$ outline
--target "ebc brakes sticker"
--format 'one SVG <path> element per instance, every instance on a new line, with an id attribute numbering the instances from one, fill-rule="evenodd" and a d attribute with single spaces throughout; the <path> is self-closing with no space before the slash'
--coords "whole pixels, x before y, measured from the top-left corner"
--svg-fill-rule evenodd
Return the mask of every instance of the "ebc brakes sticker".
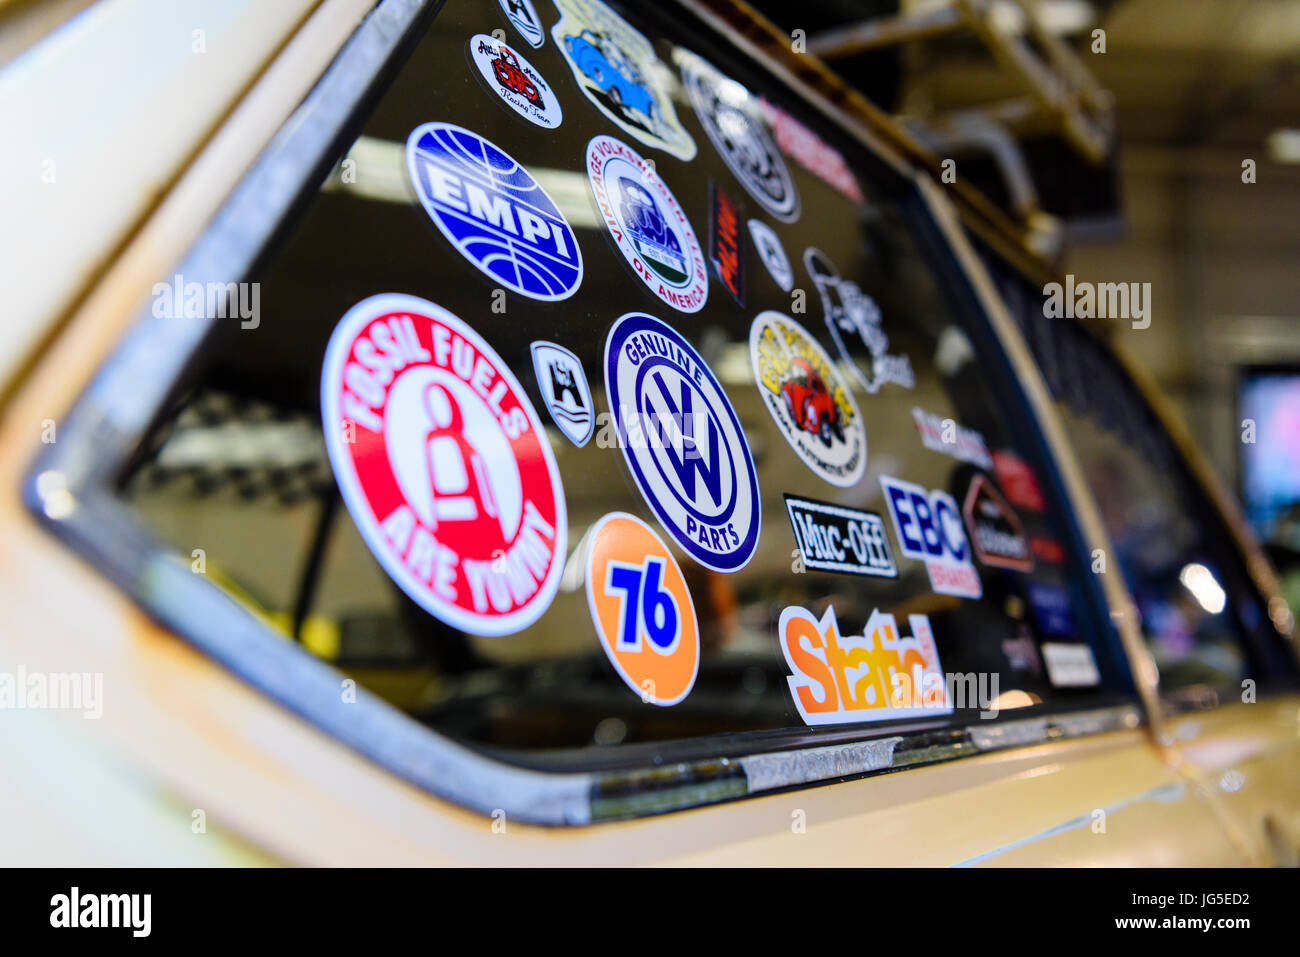
<path id="1" fill-rule="evenodd" d="M 469 41 L 470 56 L 487 87 L 517 114 L 535 125 L 548 129 L 554 129 L 562 124 L 563 112 L 558 99 L 541 73 L 519 52 L 502 41 L 486 34 L 475 34 Z"/>
<path id="2" fill-rule="evenodd" d="M 586 160 L 587 178 L 601 217 L 612 240 L 636 275 L 657 298 L 682 312 L 695 313 L 705 305 L 708 293 L 707 267 L 700 243 L 681 205 L 651 164 L 619 139 L 601 135 L 593 138 L 588 144 Z"/>
<path id="3" fill-rule="evenodd" d="M 926 489 L 913 483 L 882 475 L 880 482 L 893 523 L 900 548 L 904 556 L 924 562 L 933 590 L 938 593 L 970 598 L 981 598 L 982 584 L 972 561 L 972 549 L 963 529 L 960 510 L 955 500 L 944 491 Z"/>
<path id="4" fill-rule="evenodd" d="M 841 358 L 848 364 L 866 391 L 875 395 L 887 382 L 911 389 L 916 383 L 909 357 L 905 355 L 889 353 L 889 338 L 883 331 L 881 313 L 874 300 L 862 291 L 856 282 L 843 279 L 835 265 L 824 252 L 814 247 L 808 247 L 804 254 L 804 266 L 819 292 L 827 326 Z"/>
<path id="5" fill-rule="evenodd" d="M 676 115 L 671 94 L 675 80 L 669 68 L 659 60 L 650 41 L 600 0 L 553 0 L 562 18 L 552 27 L 551 34 L 571 69 L 575 80 L 586 97 L 613 123 L 643 144 L 664 150 L 686 162 L 696 155 L 696 145 Z"/>
<path id="6" fill-rule="evenodd" d="M 894 615 L 873 610 L 862 635 L 842 635 L 834 608 L 830 604 L 820 619 L 804 607 L 787 607 L 780 616 L 777 638 L 790 671 L 787 681 L 794 705 L 808 726 L 877 721 L 953 713 L 928 616 L 917 614 L 907 616 L 912 636 L 901 635 Z"/>
<path id="7" fill-rule="evenodd" d="M 667 707 L 679 703 L 691 692 L 698 673 L 700 650 L 699 630 L 692 599 L 680 568 L 666 545 L 645 522 L 627 513 L 610 513 L 599 520 L 588 535 L 589 549 L 586 561 L 586 588 L 590 611 L 606 656 L 623 681 L 647 703 Z"/>
<path id="8" fill-rule="evenodd" d="M 740 184 L 769 214 L 785 222 L 792 222 L 799 218 L 800 200 L 787 166 L 768 129 L 759 102 L 744 86 L 724 75 L 704 59 L 681 48 L 674 51 L 685 87 L 695 112 L 709 139 Z"/>
<path id="9" fill-rule="evenodd" d="M 497 353 L 468 325 L 441 306 L 412 296 L 381 293 L 357 304 L 345 314 L 330 337 L 322 373 L 321 392 L 323 427 L 330 462 L 346 506 L 366 544 L 390 577 L 422 608 L 453 627 L 478 635 L 506 635 L 523 629 L 540 617 L 556 593 L 565 556 L 567 517 L 560 476 L 537 415 L 522 387 Z"/>
<path id="10" fill-rule="evenodd" d="M 739 418 L 717 379 L 688 341 L 665 322 L 645 314 L 629 313 L 616 320 L 609 333 L 605 349 L 606 396 L 625 460 L 642 495 L 672 539 L 703 566 L 721 572 L 734 572 L 746 566 L 755 552 L 761 528 L 761 503 L 755 466 Z"/>
<path id="11" fill-rule="evenodd" d="M 419 126 L 408 136 L 406 150 L 408 172 L 420 201 L 439 230 L 470 263 L 501 285 L 524 296 L 541 301 L 563 300 L 575 293 L 583 278 L 583 263 L 575 233 L 553 200 L 522 165 L 481 135 L 449 123 L 431 122 Z"/>
<path id="12" fill-rule="evenodd" d="M 849 388 L 827 354 L 806 329 L 787 316 L 775 311 L 766 311 L 755 317 L 750 330 L 750 352 L 753 371 L 763 402 L 788 444 L 814 473 L 833 485 L 846 488 L 858 483 L 865 471 L 867 459 L 867 436 L 860 411 Z"/>

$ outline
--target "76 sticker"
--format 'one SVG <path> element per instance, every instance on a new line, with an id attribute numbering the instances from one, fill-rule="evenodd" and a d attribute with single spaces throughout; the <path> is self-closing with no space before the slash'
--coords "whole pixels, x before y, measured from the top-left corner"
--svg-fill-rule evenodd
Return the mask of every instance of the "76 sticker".
<path id="1" fill-rule="evenodd" d="M 668 707 L 679 703 L 691 692 L 698 673 L 700 643 L 698 627 L 692 600 L 679 567 L 665 544 L 646 523 L 627 513 L 612 513 L 603 517 L 592 529 L 586 565 L 586 585 L 589 607 L 604 651 L 621 679 L 647 703 Z"/>

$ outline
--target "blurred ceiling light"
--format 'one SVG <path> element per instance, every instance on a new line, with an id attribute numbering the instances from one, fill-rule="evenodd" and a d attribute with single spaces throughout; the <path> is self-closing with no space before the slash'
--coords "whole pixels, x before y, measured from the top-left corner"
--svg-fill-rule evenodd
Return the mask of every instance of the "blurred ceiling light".
<path id="1" fill-rule="evenodd" d="M 1283 128 L 1272 131 L 1266 139 L 1266 144 L 1269 156 L 1275 162 L 1281 164 L 1295 164 L 1300 163 L 1300 129 Z"/>
<path id="2" fill-rule="evenodd" d="M 1181 570 L 1179 577 L 1180 581 L 1208 614 L 1217 614 L 1223 611 L 1226 605 L 1226 593 L 1207 566 L 1197 563 L 1190 563 Z"/>
<path id="3" fill-rule="evenodd" d="M 1087 0 L 1042 0 L 1033 8 L 1043 30 L 1054 35 L 1070 35 L 1080 32 L 1096 21 L 1097 15 L 1093 5 Z M 1012 36 L 1022 35 L 1026 29 L 1026 17 L 1024 7 L 1011 0 L 998 0 L 993 5 L 991 13 L 993 27 L 1002 34 Z"/>

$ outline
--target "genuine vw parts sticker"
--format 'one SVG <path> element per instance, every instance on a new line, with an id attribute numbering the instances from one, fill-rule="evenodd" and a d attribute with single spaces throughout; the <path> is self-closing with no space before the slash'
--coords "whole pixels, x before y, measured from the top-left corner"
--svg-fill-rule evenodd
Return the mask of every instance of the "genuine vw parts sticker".
<path id="1" fill-rule="evenodd" d="M 635 273 L 658 298 L 682 312 L 693 313 L 704 307 L 708 293 L 708 275 L 702 248 L 679 202 L 651 165 L 620 139 L 601 135 L 588 143 L 586 167 L 591 190 L 609 234 Z"/>
<path id="2" fill-rule="evenodd" d="M 484 137 L 452 124 L 435 122 L 420 125 L 407 137 L 407 169 L 422 204 L 443 235 L 476 267 L 498 283 L 522 295 L 542 301 L 562 300 L 572 295 L 582 282 L 583 262 L 574 232 L 551 197 L 519 163 Z"/>
<path id="3" fill-rule="evenodd" d="M 827 354 L 806 329 L 782 313 L 767 310 L 756 317 L 750 328 L 750 352 L 753 371 L 763 402 L 789 445 L 817 475 L 834 485 L 847 488 L 859 482 L 865 471 L 867 459 L 867 438 L 862 416 L 849 388 Z"/>
<path id="4" fill-rule="evenodd" d="M 610 330 L 605 349 L 606 394 L 626 462 L 640 491 L 669 535 L 704 567 L 731 573 L 745 566 L 755 553 L 761 526 L 761 505 L 755 466 L 738 417 L 718 381 L 692 346 L 668 324 L 643 313 L 629 313 L 619 318 Z"/>
<path id="5" fill-rule="evenodd" d="M 347 312 L 333 332 L 326 351 L 321 387 L 323 427 L 330 461 L 344 501 L 367 546 L 394 581 L 421 607 L 454 627 L 478 635 L 506 635 L 523 629 L 540 617 L 556 593 L 565 556 L 567 517 L 560 477 L 536 413 L 520 384 L 494 350 L 464 322 L 439 305 L 408 295 L 384 294 L 365 299 Z"/>

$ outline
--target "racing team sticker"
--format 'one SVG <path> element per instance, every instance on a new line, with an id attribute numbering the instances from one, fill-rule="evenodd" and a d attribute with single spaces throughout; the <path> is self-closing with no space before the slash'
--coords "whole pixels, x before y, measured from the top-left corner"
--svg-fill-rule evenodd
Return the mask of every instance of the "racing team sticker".
<path id="1" fill-rule="evenodd" d="M 693 158 L 697 151 L 695 142 L 678 119 L 670 93 L 676 81 L 668 67 L 659 60 L 650 41 L 634 27 L 599 0 L 553 0 L 562 18 L 550 30 L 584 95 L 613 123 L 647 146 L 663 149 L 684 162 Z"/>
<path id="2" fill-rule="evenodd" d="M 504 42 L 486 34 L 475 34 L 469 41 L 470 56 L 486 84 L 513 111 L 538 126 L 549 129 L 557 128 L 563 120 L 563 112 L 558 99 L 542 75 L 530 62 Z"/>
<path id="3" fill-rule="evenodd" d="M 321 391 L 323 426 L 330 462 L 345 503 L 366 544 L 391 578 L 422 608 L 454 627 L 476 635 L 506 635 L 525 628 L 539 617 L 555 596 L 564 561 L 567 529 L 566 506 L 558 471 L 535 410 L 519 383 L 497 353 L 464 322 L 439 305 L 408 295 L 380 294 L 361 301 L 346 313 L 330 337 L 322 372 Z"/>
<path id="4" fill-rule="evenodd" d="M 867 438 L 862 416 L 849 388 L 827 353 L 805 328 L 778 311 L 766 311 L 755 317 L 750 329 L 750 354 L 753 371 L 763 402 L 788 443 L 811 470 L 831 484 L 850 488 L 864 476 L 867 459 Z"/>
<path id="5" fill-rule="evenodd" d="M 562 300 L 572 295 L 582 282 L 583 264 L 576 236 L 557 205 L 531 175 L 508 154 L 482 136 L 450 123 L 430 122 L 417 127 L 408 137 L 406 148 L 408 172 L 420 201 L 439 230 L 467 260 L 496 282 L 524 296 L 541 301 Z"/>
<path id="6" fill-rule="evenodd" d="M 758 102 L 743 85 L 727 77 L 702 58 L 678 47 L 674 52 L 683 81 L 695 112 L 710 141 L 746 191 L 770 214 L 785 222 L 793 222 L 800 214 L 800 200 L 787 166 L 768 130 Z"/>
<path id="7" fill-rule="evenodd" d="M 586 168 L 590 187 L 607 231 L 635 273 L 659 299 L 682 312 L 693 313 L 704 307 L 708 294 L 707 268 L 702 248 L 679 202 L 652 166 L 623 141 L 601 134 L 588 143 Z"/>
<path id="8" fill-rule="evenodd" d="M 590 611 L 604 651 L 619 676 L 644 702 L 661 706 L 676 705 L 691 692 L 699 670 L 700 638 L 693 602 L 682 573 L 667 546 L 646 523 L 630 514 L 610 513 L 599 520 L 588 534 L 589 549 L 586 561 L 586 589 Z"/>
<path id="9" fill-rule="evenodd" d="M 746 566 L 755 552 L 761 528 L 761 504 L 755 466 L 739 420 L 720 383 L 689 342 L 665 322 L 643 313 L 628 313 L 614 323 L 606 341 L 604 362 L 607 399 L 624 457 L 642 495 L 672 539 L 703 566 L 721 572 L 734 572 Z"/>

